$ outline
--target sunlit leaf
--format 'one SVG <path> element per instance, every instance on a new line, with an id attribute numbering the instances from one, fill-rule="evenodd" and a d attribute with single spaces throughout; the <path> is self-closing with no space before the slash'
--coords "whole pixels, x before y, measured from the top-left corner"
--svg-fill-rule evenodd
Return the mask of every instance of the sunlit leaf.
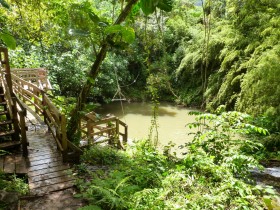
<path id="1" fill-rule="evenodd" d="M 117 25 L 112 25 L 114 26 L 110 26 L 105 29 L 105 33 L 110 34 L 117 34 L 121 35 L 122 41 L 129 44 L 133 42 L 135 39 L 135 33 L 133 28 L 125 26 Z"/>
<path id="2" fill-rule="evenodd" d="M 100 22 L 100 18 L 94 13 L 91 11 L 89 12 L 88 13 L 88 14 L 90 18 L 93 22 L 97 24 L 98 23 Z"/>
<path id="3" fill-rule="evenodd" d="M 149 15 L 153 13 L 154 12 L 159 1 L 157 0 L 141 0 L 140 2 L 140 6 L 142 10 L 145 15 Z"/>
<path id="4" fill-rule="evenodd" d="M 11 49 L 15 49 L 16 47 L 16 41 L 13 36 L 12 36 L 9 34 L 5 33 L 2 33 L 1 32 L 0 37 L 4 43 L 5 43 L 7 47 Z"/>

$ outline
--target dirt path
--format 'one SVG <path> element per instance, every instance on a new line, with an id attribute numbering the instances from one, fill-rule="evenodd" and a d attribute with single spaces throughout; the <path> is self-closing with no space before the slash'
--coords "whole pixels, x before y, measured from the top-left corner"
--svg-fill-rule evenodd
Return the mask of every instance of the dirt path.
<path id="1" fill-rule="evenodd" d="M 65 190 L 51 193 L 47 195 L 40 197 L 28 198 L 26 197 L 21 199 L 19 203 L 19 208 L 17 209 L 24 210 L 75 210 L 85 205 L 85 203 L 80 199 L 74 198 L 73 195 L 75 194 L 75 190 L 73 188 Z"/>

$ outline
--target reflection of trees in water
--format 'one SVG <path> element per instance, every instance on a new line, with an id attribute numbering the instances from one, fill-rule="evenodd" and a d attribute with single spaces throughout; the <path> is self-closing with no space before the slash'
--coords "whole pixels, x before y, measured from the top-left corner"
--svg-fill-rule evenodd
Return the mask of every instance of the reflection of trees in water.
<path id="1" fill-rule="evenodd" d="M 152 111 L 153 105 L 149 103 L 140 103 L 135 102 L 131 103 L 123 103 L 124 110 L 124 114 L 133 114 L 137 115 L 150 116 L 152 115 Z M 105 115 L 109 113 L 113 114 L 117 116 L 123 116 L 121 104 L 118 102 L 114 102 L 114 103 L 103 105 L 95 110 L 97 111 L 95 112 Z M 160 105 L 158 111 L 158 116 L 167 116 L 174 117 L 178 114 L 176 113 L 178 112 L 170 110 L 170 108 L 175 107 L 167 103 Z M 177 109 L 181 109 L 183 108 L 179 108 Z"/>

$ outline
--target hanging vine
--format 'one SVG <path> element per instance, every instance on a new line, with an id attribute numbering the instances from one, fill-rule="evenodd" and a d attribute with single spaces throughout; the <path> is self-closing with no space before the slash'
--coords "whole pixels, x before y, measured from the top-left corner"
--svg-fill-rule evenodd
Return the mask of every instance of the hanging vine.
<path id="1" fill-rule="evenodd" d="M 202 0 L 201 0 L 203 12 L 203 18 L 204 32 L 204 36 L 202 54 L 201 71 L 202 89 L 202 93 L 203 97 L 202 102 L 202 109 L 205 105 L 205 96 L 204 94 L 206 90 L 207 86 L 207 71 L 209 64 L 209 45 L 211 33 L 211 4 L 212 4 L 211 0 L 209 0 L 205 2 Z"/>

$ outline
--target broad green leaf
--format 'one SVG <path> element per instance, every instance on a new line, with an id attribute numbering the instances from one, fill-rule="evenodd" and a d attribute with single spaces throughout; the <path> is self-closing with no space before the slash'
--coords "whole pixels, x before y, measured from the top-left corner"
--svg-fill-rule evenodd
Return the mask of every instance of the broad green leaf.
<path id="1" fill-rule="evenodd" d="M 0 0 L 0 4 L 4 7 L 8 9 L 10 8 L 9 4 L 4 0 Z"/>
<path id="2" fill-rule="evenodd" d="M 172 2 L 173 4 L 172 0 L 160 0 L 157 6 L 158 8 L 167 12 L 170 12 L 172 9 Z"/>
<path id="3" fill-rule="evenodd" d="M 141 0 L 140 2 L 140 6 L 144 14 L 148 16 L 148 15 L 152 14 L 155 10 L 158 3 L 158 0 Z"/>
<path id="4" fill-rule="evenodd" d="M 91 11 L 89 12 L 88 13 L 88 14 L 90 18 L 93 22 L 97 24 L 98 23 L 100 22 L 100 18 L 94 13 Z"/>
<path id="5" fill-rule="evenodd" d="M 6 33 L 2 33 L 1 32 L 0 37 L 4 43 L 5 43 L 7 47 L 11 49 L 15 49 L 16 47 L 16 41 L 13 36 L 10 35 Z"/>
<path id="6" fill-rule="evenodd" d="M 112 25 L 114 26 L 110 26 L 105 29 L 105 33 L 108 34 L 117 34 L 121 35 L 122 41 L 126 43 L 131 44 L 135 39 L 135 33 L 133 28 L 125 26 L 117 25 Z"/>

